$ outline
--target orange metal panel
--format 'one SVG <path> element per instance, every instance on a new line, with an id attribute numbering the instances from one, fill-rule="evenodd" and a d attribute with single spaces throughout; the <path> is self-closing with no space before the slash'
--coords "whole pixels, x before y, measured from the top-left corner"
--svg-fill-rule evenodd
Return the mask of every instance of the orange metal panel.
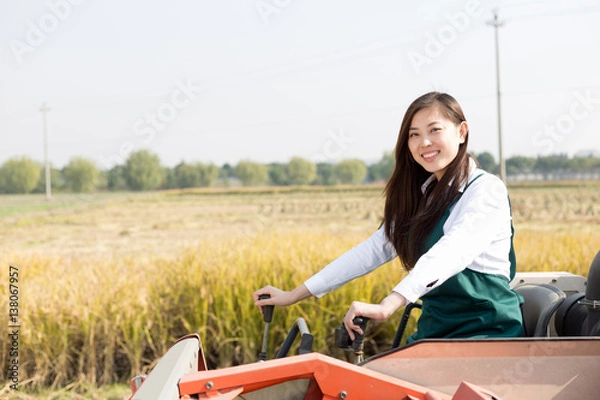
<path id="1" fill-rule="evenodd" d="M 526 338 L 495 340 L 434 340 L 418 342 L 404 348 L 375 356 L 363 363 L 362 367 L 401 379 L 448 394 L 455 394 L 460 384 L 465 381 L 494 392 L 501 398 L 507 400 L 517 400 L 533 398 L 563 400 L 599 398 L 600 384 L 598 369 L 600 362 L 600 337 L 561 338 Z"/>
<path id="2" fill-rule="evenodd" d="M 462 382 L 452 399 L 453 400 L 495 400 L 500 398 L 490 391 L 488 391 L 483 389 L 475 385 L 464 382 Z"/>
<path id="3" fill-rule="evenodd" d="M 319 394 L 317 398 L 328 399 L 337 399 L 342 398 L 355 399 L 372 398 L 376 395 L 377 399 L 401 399 L 407 396 L 420 400 L 426 400 L 426 393 L 430 392 L 443 400 L 449 400 L 450 396 L 435 392 L 417 385 L 329 357 L 314 353 L 248 365 L 238 366 L 219 370 L 192 372 L 181 379 L 179 383 L 180 395 L 198 395 L 209 396 L 232 388 L 243 387 L 245 393 L 290 380 L 308 378 L 315 381 L 319 390 L 312 390 L 313 395 Z"/>
<path id="4" fill-rule="evenodd" d="M 380 359 L 386 359 L 395 358 L 399 359 L 420 358 L 441 358 L 498 357 L 536 357 L 552 355 L 588 356 L 593 355 L 600 356 L 600 341 L 593 337 L 557 338 L 524 338 L 475 340 L 471 339 L 432 339 L 416 342 L 408 346 L 377 355 L 365 361 L 364 365 L 376 363 Z"/>
<path id="5" fill-rule="evenodd" d="M 213 393 L 212 391 L 210 395 L 203 394 L 198 398 L 202 399 L 207 399 L 209 398 L 215 400 L 233 400 L 237 398 L 237 396 L 243 392 L 243 388 L 235 388 L 226 392 L 222 392 Z M 186 394 L 187 395 L 180 396 L 179 400 L 190 400 L 193 398 Z"/>

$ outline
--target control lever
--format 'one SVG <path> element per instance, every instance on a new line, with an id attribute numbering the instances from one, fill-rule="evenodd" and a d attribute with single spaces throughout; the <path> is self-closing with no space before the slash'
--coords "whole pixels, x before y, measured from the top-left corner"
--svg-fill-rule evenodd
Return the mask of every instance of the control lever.
<path id="1" fill-rule="evenodd" d="M 264 323 L 265 321 L 263 336 L 262 347 L 259 356 L 258 360 L 262 361 L 266 360 L 267 355 L 268 335 L 269 326 L 272 319 L 274 307 L 273 305 L 262 306 L 263 315 Z M 259 295 L 259 300 L 269 299 L 271 296 L 268 294 Z"/>
<path id="2" fill-rule="evenodd" d="M 360 334 L 354 330 L 355 339 L 351 340 L 347 331 L 343 323 L 341 327 L 335 329 L 335 345 L 342 350 L 355 353 L 355 364 L 358 364 L 364 361 L 364 334 Z M 359 326 L 363 332 L 366 332 L 366 325 L 370 318 L 364 317 L 356 317 L 352 320 L 354 324 Z"/>

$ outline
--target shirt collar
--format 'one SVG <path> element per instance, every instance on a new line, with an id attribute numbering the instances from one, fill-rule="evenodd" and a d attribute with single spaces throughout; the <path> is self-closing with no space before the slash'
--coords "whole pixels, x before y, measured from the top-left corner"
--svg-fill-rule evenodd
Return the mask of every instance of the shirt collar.
<path id="1" fill-rule="evenodd" d="M 425 192 L 427 188 L 431 183 L 437 179 L 434 173 L 422 184 L 421 189 L 422 193 L 426 193 Z M 470 181 L 471 176 L 472 176 L 474 171 L 477 169 L 477 165 L 473 158 L 469 156 L 469 179 L 466 181 Z M 465 187 L 466 187 L 466 183 L 463 183 L 459 188 L 459 192 L 463 192 Z M 449 186 L 453 181 L 452 179 L 449 183 Z"/>

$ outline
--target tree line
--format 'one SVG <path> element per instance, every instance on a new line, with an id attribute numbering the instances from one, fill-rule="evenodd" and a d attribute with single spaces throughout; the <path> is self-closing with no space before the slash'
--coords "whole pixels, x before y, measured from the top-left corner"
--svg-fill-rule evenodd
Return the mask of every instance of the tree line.
<path id="1" fill-rule="evenodd" d="M 182 162 L 172 168 L 163 166 L 158 155 L 146 150 L 140 150 L 130 154 L 124 164 L 115 166 L 108 170 L 100 170 L 93 161 L 82 157 L 73 157 L 63 169 L 51 169 L 50 179 L 52 191 L 81 193 L 99 191 L 140 191 L 220 186 L 303 185 L 317 185 L 358 184 L 365 182 L 383 180 L 394 165 L 391 154 L 383 157 L 390 166 L 385 170 L 381 170 L 385 163 L 379 162 L 369 166 L 363 161 L 358 159 L 345 159 L 334 164 L 326 163 L 314 163 L 301 157 L 294 157 L 287 163 L 276 163 L 264 164 L 248 160 L 241 161 L 235 165 L 225 164 L 219 167 L 211 163 L 196 162 L 192 163 Z M 27 157 L 13 157 L 0 166 L 0 193 L 45 193 L 46 181 L 44 167 L 39 163 Z"/>
<path id="2" fill-rule="evenodd" d="M 552 180 L 585 178 L 590 179 L 600 179 L 600 157 L 593 155 L 591 152 L 590 155 L 570 157 L 565 154 L 558 154 L 534 157 L 516 156 L 505 159 L 506 174 L 509 181 L 526 180 Z M 499 174 L 499 165 L 493 156 L 488 151 L 475 155 L 482 169 L 495 174 Z"/>
<path id="3" fill-rule="evenodd" d="M 171 168 L 162 166 L 159 156 L 147 150 L 139 150 L 130 154 L 124 164 L 115 166 L 108 170 L 100 170 L 94 162 L 82 157 L 73 157 L 63 169 L 51 169 L 51 186 L 53 191 L 81 193 L 99 191 L 139 191 L 219 186 L 304 185 L 318 185 L 357 184 L 386 181 L 395 166 L 392 152 L 385 152 L 380 160 L 368 165 L 360 159 L 347 159 L 334 163 L 315 163 L 300 157 L 294 157 L 289 162 L 264 164 L 248 160 L 241 161 L 234 165 L 226 164 L 219 166 L 199 162 L 189 163 L 183 162 Z M 593 156 L 569 158 L 566 154 L 532 157 L 514 156 L 505 161 L 508 178 L 539 174 L 545 180 L 559 173 L 591 173 L 600 176 L 600 157 Z M 0 193 L 44 193 L 46 184 L 44 169 L 41 164 L 27 157 L 13 157 L 0 166 Z M 498 173 L 498 164 L 489 152 L 474 154 L 482 168 L 492 173 Z"/>

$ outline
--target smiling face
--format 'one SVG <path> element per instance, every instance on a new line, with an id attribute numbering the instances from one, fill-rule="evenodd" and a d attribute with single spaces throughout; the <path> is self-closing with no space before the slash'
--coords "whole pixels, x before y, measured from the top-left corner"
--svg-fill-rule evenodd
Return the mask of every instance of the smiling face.
<path id="1" fill-rule="evenodd" d="M 465 120 L 458 124 L 458 125 L 444 116 L 440 111 L 438 105 L 421 109 L 413 116 L 408 133 L 408 147 L 414 160 L 427 171 L 434 174 L 439 182 L 448 166 L 454 159 L 457 156 L 460 144 L 465 143 L 466 136 L 468 133 L 468 126 Z"/>

